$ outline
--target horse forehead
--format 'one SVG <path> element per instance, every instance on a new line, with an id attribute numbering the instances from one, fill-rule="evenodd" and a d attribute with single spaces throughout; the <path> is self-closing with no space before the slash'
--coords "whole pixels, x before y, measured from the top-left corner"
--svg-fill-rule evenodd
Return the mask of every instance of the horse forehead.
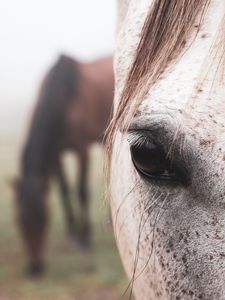
<path id="1" fill-rule="evenodd" d="M 213 61 L 213 54 L 210 55 L 212 47 L 216 40 L 224 14 L 225 5 L 223 1 L 217 0 L 211 1 L 209 10 L 199 34 L 195 40 L 191 45 L 187 45 L 188 49 L 176 62 L 175 64 L 170 66 L 159 81 L 149 93 L 140 108 L 141 114 L 150 113 L 155 110 L 161 110 L 176 114 L 176 112 L 184 111 L 192 126 L 202 122 L 205 127 L 208 123 L 209 128 L 213 128 L 212 124 L 218 128 L 223 130 L 223 125 L 225 122 L 225 97 L 224 84 L 222 87 L 217 85 L 212 86 L 217 68 L 217 63 Z M 127 11 L 123 21 L 118 35 L 115 62 L 116 84 L 116 94 L 115 101 L 118 102 L 125 83 L 125 79 L 134 56 L 136 47 L 140 37 L 141 28 L 153 1 L 138 0 L 130 0 L 127 6 Z M 208 77 L 201 81 L 207 72 Z M 200 88 L 198 85 L 201 82 Z"/>
<path id="2" fill-rule="evenodd" d="M 225 6 L 223 2 L 215 0 L 211 2 L 210 8 L 205 20 L 205 22 L 195 40 L 187 48 L 183 55 L 166 70 L 161 79 L 156 84 L 144 101 L 150 109 L 151 105 L 155 105 L 176 109 L 183 110 L 190 113 L 194 116 L 201 114 L 209 114 L 215 117 L 225 115 L 225 93 L 224 84 L 221 80 L 218 70 L 220 59 L 220 54 L 216 55 L 214 51 L 217 51 L 219 39 L 218 32 L 220 32 L 221 25 L 224 15 Z"/>
<path id="3" fill-rule="evenodd" d="M 170 66 L 165 72 L 162 77 L 148 93 L 141 106 L 139 112 L 144 115 L 156 111 L 161 111 L 165 114 L 173 115 L 181 123 L 186 121 L 187 125 L 201 137 L 221 135 L 224 131 L 225 119 L 225 85 L 223 81 L 220 77 L 221 73 L 217 73 L 220 57 L 215 57 L 212 50 L 214 44 L 217 39 L 220 26 L 224 11 L 224 2 L 215 7 L 214 2 L 207 17 L 207 24 L 204 25 L 194 42 L 184 54 L 177 60 L 175 64 Z"/>
<path id="4" fill-rule="evenodd" d="M 224 132 L 225 118 L 225 85 L 216 75 L 217 64 L 212 62 L 210 58 L 208 64 L 211 68 L 207 70 L 207 77 L 203 78 L 205 76 L 204 69 L 204 64 L 207 60 L 208 53 L 210 52 L 211 42 L 212 39 L 210 35 L 203 39 L 200 34 L 196 41 L 188 52 L 186 52 L 176 64 L 170 68 L 149 92 L 139 109 L 139 114 L 143 116 L 148 115 L 152 113 L 161 111 L 163 115 L 167 114 L 172 116 L 182 123 L 186 121 L 191 128 L 207 135 L 211 132 L 212 136 Z M 205 36 L 205 32 L 201 35 Z"/>
<path id="5" fill-rule="evenodd" d="M 117 86 L 124 82 L 133 60 L 137 46 L 140 40 L 142 27 L 150 9 L 155 0 L 118 0 L 118 27 L 115 52 L 115 68 L 116 82 Z M 207 51 L 212 45 L 212 43 L 218 31 L 218 27 L 223 19 L 225 7 L 224 1 L 218 0 L 211 0 L 210 8 L 203 27 L 201 31 L 203 38 L 208 42 Z M 199 55 L 199 51 L 194 51 L 190 50 L 191 56 L 193 61 L 199 62 L 204 60 L 204 55 Z M 193 44 L 195 45 L 200 41 L 197 38 Z M 187 48 L 189 48 L 189 43 L 187 43 Z M 200 49 L 204 51 L 204 48 Z"/>

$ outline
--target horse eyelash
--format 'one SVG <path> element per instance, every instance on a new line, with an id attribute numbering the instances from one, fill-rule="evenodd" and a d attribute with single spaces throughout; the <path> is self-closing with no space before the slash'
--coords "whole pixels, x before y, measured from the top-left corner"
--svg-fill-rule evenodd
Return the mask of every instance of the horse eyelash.
<path id="1" fill-rule="evenodd" d="M 129 132 L 128 135 L 127 140 L 130 146 L 142 147 L 142 146 L 147 144 L 147 143 L 151 142 L 151 140 L 149 136 L 147 136 L 144 134 L 140 132 L 141 133 L 134 132 L 136 133 L 132 132 Z"/>

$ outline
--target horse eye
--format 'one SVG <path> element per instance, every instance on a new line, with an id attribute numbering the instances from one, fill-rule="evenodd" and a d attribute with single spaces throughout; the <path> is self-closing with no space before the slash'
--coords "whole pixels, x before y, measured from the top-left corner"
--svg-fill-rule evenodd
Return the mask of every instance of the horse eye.
<path id="1" fill-rule="evenodd" d="M 131 145 L 130 149 L 131 153 L 132 160 L 135 167 L 139 174 L 147 179 L 153 179 L 158 180 L 165 181 L 182 182 L 182 176 L 180 176 L 179 171 L 174 168 L 170 160 L 166 156 L 164 152 L 160 147 L 153 143 L 149 142 L 140 145 Z"/>

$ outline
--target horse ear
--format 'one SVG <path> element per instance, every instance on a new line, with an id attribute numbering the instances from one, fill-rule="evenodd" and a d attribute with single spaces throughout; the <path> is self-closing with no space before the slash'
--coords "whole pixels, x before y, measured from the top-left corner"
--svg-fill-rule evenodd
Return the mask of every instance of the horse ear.
<path id="1" fill-rule="evenodd" d="M 19 177 L 13 177 L 15 178 L 10 178 L 6 179 L 7 183 L 13 190 L 17 190 L 21 182 Z"/>

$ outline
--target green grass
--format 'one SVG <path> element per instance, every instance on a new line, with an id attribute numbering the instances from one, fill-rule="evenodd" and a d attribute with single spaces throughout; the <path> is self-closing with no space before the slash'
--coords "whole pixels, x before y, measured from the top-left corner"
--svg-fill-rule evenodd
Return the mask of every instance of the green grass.
<path id="1" fill-rule="evenodd" d="M 102 153 L 100 147 L 95 147 L 91 152 L 91 165 L 89 186 L 91 198 L 91 221 L 93 225 L 92 230 L 92 247 L 90 251 L 86 252 L 81 252 L 74 247 L 66 235 L 65 230 L 64 221 L 56 186 L 52 185 L 49 197 L 50 224 L 48 240 L 46 252 L 47 272 L 43 278 L 35 281 L 24 277 L 25 257 L 15 221 L 15 208 L 12 190 L 7 181 L 18 173 L 18 156 L 21 136 L 1 136 L 0 160 L 0 189 L 1 193 L 0 202 L 0 299 L 33 300 L 39 299 L 46 300 L 90 299 L 91 298 L 100 300 L 119 299 L 119 297 L 126 287 L 127 282 L 118 255 L 113 236 L 110 220 L 109 206 L 103 204 L 102 188 L 103 184 L 102 175 Z M 73 186 L 72 193 L 76 202 L 76 191 L 75 184 L 77 176 L 76 165 L 72 156 L 68 154 L 65 160 L 67 172 L 69 177 L 71 186 Z M 107 290 L 111 296 L 108 298 L 104 294 Z"/>

